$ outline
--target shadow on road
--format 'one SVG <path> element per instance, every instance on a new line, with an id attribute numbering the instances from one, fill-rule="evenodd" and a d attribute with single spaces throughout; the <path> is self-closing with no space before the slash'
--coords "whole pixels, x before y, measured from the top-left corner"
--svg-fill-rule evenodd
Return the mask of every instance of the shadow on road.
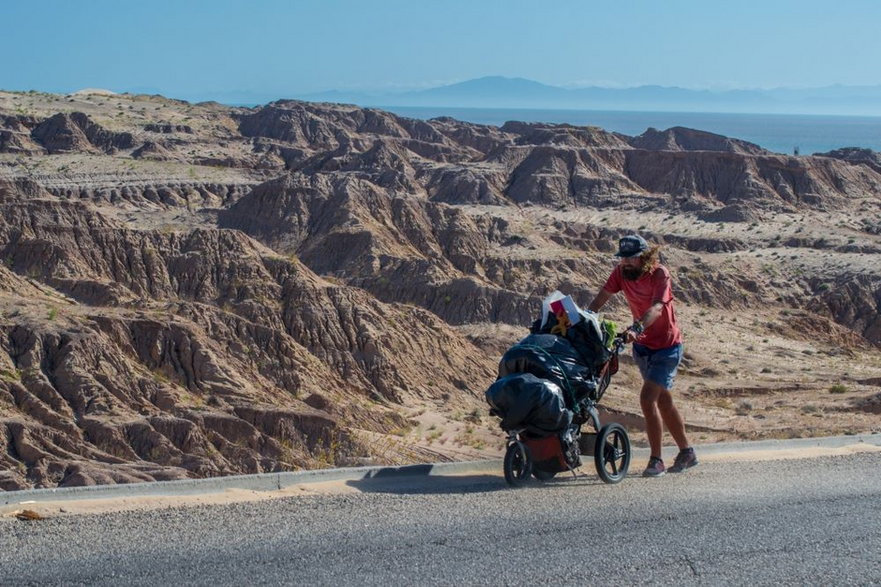
<path id="1" fill-rule="evenodd" d="M 471 475 L 447 476 L 427 475 L 385 476 L 379 475 L 369 478 L 347 481 L 346 485 L 365 493 L 414 494 L 449 494 L 482 493 L 492 492 L 506 489 L 507 485 L 502 477 L 489 474 L 475 474 Z"/>
<path id="2" fill-rule="evenodd" d="M 418 494 L 467 494 L 514 490 L 505 481 L 501 475 L 483 474 L 439 476 L 427 475 L 423 476 L 409 475 L 405 476 L 379 475 L 369 478 L 347 481 L 345 485 L 365 493 L 381 493 L 413 495 Z M 545 488 L 549 490 L 604 484 L 597 476 L 579 475 L 577 479 L 569 474 L 545 481 L 531 480 L 523 488 Z"/>

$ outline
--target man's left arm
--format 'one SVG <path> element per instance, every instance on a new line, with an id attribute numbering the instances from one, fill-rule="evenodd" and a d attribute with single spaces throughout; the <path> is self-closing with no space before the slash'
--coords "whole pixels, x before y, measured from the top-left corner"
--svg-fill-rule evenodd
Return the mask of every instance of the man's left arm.
<path id="1" fill-rule="evenodd" d="M 672 302 L 672 281 L 668 270 L 662 266 L 658 268 L 653 276 L 653 303 L 646 311 L 627 331 L 627 342 L 631 342 L 637 338 L 662 314 L 665 305 Z"/>
<path id="2" fill-rule="evenodd" d="M 644 314 L 627 329 L 625 342 L 632 342 L 642 334 L 663 312 L 664 302 L 660 301 L 655 301 Z"/>

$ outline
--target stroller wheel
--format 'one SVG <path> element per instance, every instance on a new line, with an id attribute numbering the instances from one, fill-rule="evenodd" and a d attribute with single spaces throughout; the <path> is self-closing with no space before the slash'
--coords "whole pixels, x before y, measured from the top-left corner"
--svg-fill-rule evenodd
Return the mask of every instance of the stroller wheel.
<path id="1" fill-rule="evenodd" d="M 595 463 L 598 475 L 606 483 L 614 484 L 620 482 L 627 474 L 631 458 L 631 447 L 629 437 L 624 427 L 617 423 L 610 423 L 603 427 L 597 435 L 594 453 Z"/>
<path id="2" fill-rule="evenodd" d="M 527 482 L 532 472 L 532 461 L 530 452 L 527 446 L 521 442 L 517 441 L 509 444 L 504 459 L 504 474 L 506 482 L 513 487 L 521 486 Z"/>

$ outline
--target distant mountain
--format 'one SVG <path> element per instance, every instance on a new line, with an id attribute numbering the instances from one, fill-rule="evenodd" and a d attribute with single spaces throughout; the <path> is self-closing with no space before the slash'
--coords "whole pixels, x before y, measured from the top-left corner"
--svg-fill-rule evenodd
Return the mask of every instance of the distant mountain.
<path id="1" fill-rule="evenodd" d="M 521 106 L 525 103 L 534 104 L 556 103 L 566 100 L 570 94 L 569 90 L 521 78 L 508 78 L 496 76 L 490 76 L 445 86 L 399 95 L 398 99 L 410 100 L 430 105 L 441 101 L 439 105 L 484 106 L 490 99 L 495 105 L 500 103 Z"/>
<path id="2" fill-rule="evenodd" d="M 373 93 L 334 91 L 290 96 L 308 101 L 346 103 L 368 106 L 512 108 L 611 110 L 688 111 L 759 113 L 828 114 L 881 116 L 881 86 L 833 86 L 804 89 L 740 90 L 714 91 L 650 85 L 627 88 L 590 87 L 569 89 L 544 84 L 527 79 L 490 76 L 424 90 L 399 93 Z"/>

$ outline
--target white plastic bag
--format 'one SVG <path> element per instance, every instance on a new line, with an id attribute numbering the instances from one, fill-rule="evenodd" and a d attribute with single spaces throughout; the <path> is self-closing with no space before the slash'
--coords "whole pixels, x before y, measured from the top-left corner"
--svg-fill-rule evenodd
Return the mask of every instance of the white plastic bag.
<path id="1" fill-rule="evenodd" d="M 555 290 L 544 299 L 542 305 L 542 320 L 541 325 L 542 329 L 546 325 L 549 315 L 553 314 L 557 317 L 564 312 L 568 316 L 569 325 L 574 325 L 581 321 L 582 317 L 582 313 L 571 297 L 563 294 L 559 291 Z"/>

